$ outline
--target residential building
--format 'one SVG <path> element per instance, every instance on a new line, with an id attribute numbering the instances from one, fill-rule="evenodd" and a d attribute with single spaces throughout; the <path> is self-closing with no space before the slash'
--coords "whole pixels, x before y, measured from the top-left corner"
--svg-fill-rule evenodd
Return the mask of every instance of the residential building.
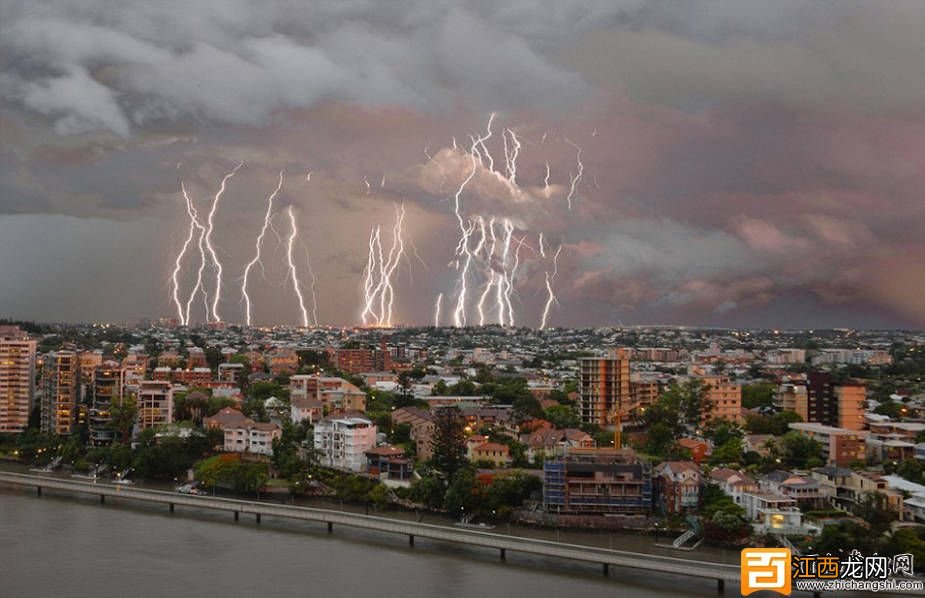
<path id="1" fill-rule="evenodd" d="M 846 466 L 855 461 L 863 461 L 866 456 L 865 447 L 866 431 L 859 431 L 835 427 L 812 422 L 800 422 L 789 424 L 790 429 L 797 430 L 802 434 L 815 440 L 821 444 L 828 464 Z"/>
<path id="2" fill-rule="evenodd" d="M 512 459 L 509 445 L 486 441 L 473 446 L 469 451 L 469 460 L 477 464 L 485 462 L 489 462 L 495 467 L 503 467 L 511 464 Z"/>
<path id="3" fill-rule="evenodd" d="M 18 327 L 9 325 L 0 325 L 0 433 L 20 433 L 27 428 L 30 413 L 34 404 L 35 390 L 36 342 Z"/>
<path id="4" fill-rule="evenodd" d="M 741 407 L 741 385 L 727 377 L 715 375 L 703 375 L 693 377 L 704 384 L 705 392 L 704 398 L 705 408 L 702 418 L 703 422 L 718 419 L 734 423 L 742 422 Z"/>
<path id="5" fill-rule="evenodd" d="M 321 419 L 314 427 L 314 447 L 319 454 L 319 462 L 325 466 L 354 471 L 363 471 L 366 464 L 365 451 L 375 447 L 377 428 L 369 419 L 362 417 L 329 418 Z"/>
<path id="6" fill-rule="evenodd" d="M 392 370 L 393 366 L 390 352 L 379 348 L 358 348 L 356 349 L 336 349 L 335 354 L 335 365 L 339 370 L 352 374 L 386 371 Z"/>
<path id="7" fill-rule="evenodd" d="M 293 402 L 311 399 L 319 401 L 328 412 L 365 411 L 366 401 L 366 394 L 353 384 L 342 378 L 300 374 L 291 376 L 289 381 L 290 389 L 290 398 Z"/>
<path id="8" fill-rule="evenodd" d="M 684 437 L 686 438 L 680 438 L 677 443 L 679 447 L 683 448 L 688 450 L 692 461 L 699 464 L 707 457 L 711 455 L 712 451 L 710 443 L 703 439 L 691 438 Z"/>
<path id="9" fill-rule="evenodd" d="M 630 361 L 628 349 L 618 349 L 610 352 L 607 357 L 585 358 L 580 360 L 579 371 L 580 415 L 583 423 L 599 425 L 616 425 L 617 419 L 626 416 L 625 410 L 631 408 L 630 374 Z"/>
<path id="10" fill-rule="evenodd" d="M 806 359 L 806 353 L 805 349 L 787 348 L 779 349 L 768 351 L 766 355 L 766 362 L 775 365 L 788 365 L 805 363 Z"/>
<path id="11" fill-rule="evenodd" d="M 808 393 L 807 386 L 804 381 L 797 381 L 791 382 L 788 378 L 778 386 L 778 400 L 781 406 L 782 410 L 795 412 L 799 415 L 802 421 L 809 421 L 809 414 Z"/>
<path id="12" fill-rule="evenodd" d="M 744 494 L 758 491 L 759 486 L 756 480 L 741 472 L 727 468 L 718 468 L 710 471 L 710 477 L 711 481 L 717 484 L 725 493 L 731 497 L 736 504 L 742 505 Z"/>
<path id="13" fill-rule="evenodd" d="M 199 347 L 193 346 L 188 348 L 188 355 L 186 363 L 186 367 L 190 369 L 198 367 L 208 367 L 208 361 L 204 350 Z"/>
<path id="14" fill-rule="evenodd" d="M 61 435 L 69 435 L 74 432 L 77 421 L 78 393 L 79 378 L 80 374 L 78 356 L 73 350 L 62 350 L 46 356 L 43 372 L 43 392 L 41 414 L 41 428 L 43 432 Z"/>
<path id="15" fill-rule="evenodd" d="M 831 372 L 810 372 L 807 376 L 807 412 L 805 421 L 819 423 L 827 426 L 845 428 L 851 430 L 862 430 L 864 425 L 864 417 L 866 394 L 866 389 L 863 384 L 854 382 L 838 385 L 834 383 Z"/>
<path id="16" fill-rule="evenodd" d="M 299 398 L 290 398 L 291 407 L 290 408 L 290 419 L 293 424 L 297 424 L 306 421 L 311 425 L 323 417 L 323 404 L 319 399 L 298 397 Z"/>
<path id="17" fill-rule="evenodd" d="M 366 470 L 370 476 L 377 477 L 383 481 L 396 481 L 407 482 L 411 480 L 413 473 L 412 462 L 406 457 L 404 452 L 401 448 L 389 445 L 384 445 L 370 449 L 364 452 L 367 459 Z"/>
<path id="18" fill-rule="evenodd" d="M 157 366 L 164 367 L 176 367 L 180 361 L 179 353 L 173 349 L 168 349 L 160 354 L 157 359 Z"/>
<path id="19" fill-rule="evenodd" d="M 531 433 L 521 435 L 521 441 L 526 447 L 525 456 L 528 461 L 538 463 L 548 458 L 553 458 L 566 455 L 571 448 L 594 448 L 596 444 L 592 436 L 576 428 L 558 429 L 550 427 L 541 427 Z"/>
<path id="20" fill-rule="evenodd" d="M 811 476 L 797 474 L 786 471 L 778 470 L 765 475 L 761 480 L 762 487 L 770 492 L 792 498 L 801 509 L 808 510 L 822 509 L 826 507 L 834 496 L 819 480 Z"/>
<path id="21" fill-rule="evenodd" d="M 79 386 L 78 397 L 78 405 L 85 409 L 90 404 L 92 397 L 92 385 L 95 370 L 102 365 L 102 351 L 97 350 L 93 351 L 78 351 L 79 376 L 78 381 Z"/>
<path id="22" fill-rule="evenodd" d="M 224 440 L 223 447 L 224 451 L 247 453 L 269 456 L 273 454 L 273 441 L 280 438 L 282 433 L 281 427 L 274 423 L 256 422 L 248 418 L 224 428 Z"/>
<path id="23" fill-rule="evenodd" d="M 115 361 L 105 361 L 92 372 L 91 399 L 88 420 L 89 444 L 96 446 L 108 446 L 115 438 L 115 431 L 112 427 L 111 407 L 113 400 L 118 400 L 122 398 L 121 373 L 119 363 Z"/>
<path id="24" fill-rule="evenodd" d="M 203 427 L 207 429 L 219 429 L 223 430 L 231 428 L 241 427 L 245 427 L 251 420 L 238 409 L 231 407 L 225 407 L 213 416 L 203 418 Z"/>
<path id="25" fill-rule="evenodd" d="M 391 413 L 392 426 L 407 424 L 410 428 L 410 438 L 415 444 L 415 451 L 416 459 L 422 462 L 430 460 L 433 455 L 433 437 L 435 430 L 434 415 L 429 411 L 414 407 L 402 407 Z"/>
<path id="26" fill-rule="evenodd" d="M 872 350 L 830 349 L 822 349 L 819 353 L 814 356 L 812 360 L 814 364 L 842 364 L 865 365 L 887 365 L 892 363 L 892 357 L 888 350 Z"/>
<path id="27" fill-rule="evenodd" d="M 809 529 L 803 524 L 802 513 L 794 499 L 777 493 L 764 491 L 744 492 L 741 497 L 741 506 L 745 509 L 746 517 L 759 532 L 784 534 L 793 533 L 806 533 Z"/>
<path id="28" fill-rule="evenodd" d="M 223 363 L 218 365 L 218 381 L 234 385 L 240 385 L 240 384 L 244 378 L 245 370 L 244 364 L 240 363 Z"/>
<path id="29" fill-rule="evenodd" d="M 692 511 L 698 507 L 703 480 L 700 466 L 692 461 L 664 461 L 654 468 L 653 475 L 653 483 L 656 499 L 656 503 L 660 511 L 667 514 L 677 514 Z"/>
<path id="30" fill-rule="evenodd" d="M 289 375 L 295 373 L 298 369 L 299 364 L 298 355 L 295 350 L 288 348 L 279 348 L 270 353 L 269 362 L 270 375 L 277 376 Z"/>
<path id="31" fill-rule="evenodd" d="M 834 386 L 836 406 L 836 422 L 834 426 L 851 430 L 863 430 L 865 423 L 864 418 L 866 403 L 866 384 L 851 382 Z"/>
<path id="32" fill-rule="evenodd" d="M 659 396 L 660 391 L 659 381 L 652 379 L 645 379 L 631 374 L 630 387 L 631 403 L 632 409 L 643 409 L 655 403 Z"/>
<path id="33" fill-rule="evenodd" d="M 139 384 L 136 399 L 138 411 L 137 422 L 138 431 L 172 423 L 173 419 L 173 389 L 170 382 L 145 380 Z"/>
<path id="34" fill-rule="evenodd" d="M 566 457 L 544 463 L 543 479 L 544 507 L 549 512 L 612 514 L 647 513 L 652 509 L 652 489 L 651 470 L 648 464 L 638 459 L 632 449 L 572 449 Z"/>

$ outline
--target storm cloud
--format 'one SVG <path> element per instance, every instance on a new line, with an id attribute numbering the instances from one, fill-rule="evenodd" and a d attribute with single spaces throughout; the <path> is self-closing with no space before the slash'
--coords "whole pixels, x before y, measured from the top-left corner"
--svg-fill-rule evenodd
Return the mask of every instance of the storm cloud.
<path id="1" fill-rule="evenodd" d="M 294 205 L 318 280 L 319 314 L 323 323 L 355 324 L 369 227 L 390 224 L 395 203 L 406 203 L 408 232 L 420 257 L 401 268 L 396 309 L 401 322 L 429 323 L 436 294 L 454 295 L 456 223 L 451 196 L 468 174 L 471 136 L 484 132 L 490 112 L 498 113 L 489 151 L 502 162 L 501 130 L 509 127 L 523 143 L 515 185 L 481 165 L 461 198 L 465 214 L 512 219 L 525 242 L 516 303 L 520 323 L 536 324 L 551 263 L 539 255 L 538 233 L 550 247 L 562 245 L 554 326 L 637 322 L 774 326 L 924 326 L 925 312 L 911 281 L 922 280 L 925 239 L 925 5 L 913 0 L 874 4 L 857 1 L 626 0 L 606 2 L 298 2 L 294 1 L 34 2 L 4 0 L 0 5 L 0 273 L 17 281 L 0 289 L 0 315 L 50 320 L 119 319 L 172 314 L 166 279 L 189 222 L 178 189 L 181 178 L 203 206 L 228 168 L 245 161 L 217 215 L 216 238 L 227 274 L 223 313 L 236 320 L 241 309 L 235 281 L 250 256 L 266 198 L 281 168 L 287 171 L 280 205 Z M 297 317 L 278 262 L 271 263 L 254 298 L 260 322 L 295 322 Z M 578 169 L 579 146 L 584 169 L 569 211 L 565 198 Z M 281 257 L 273 235 L 268 262 Z"/>

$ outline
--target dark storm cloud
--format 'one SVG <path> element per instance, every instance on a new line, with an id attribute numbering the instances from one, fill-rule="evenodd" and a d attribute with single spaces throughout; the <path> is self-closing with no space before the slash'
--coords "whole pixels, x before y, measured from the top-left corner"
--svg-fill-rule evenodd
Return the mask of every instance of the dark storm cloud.
<path id="1" fill-rule="evenodd" d="M 0 296 L 0 311 L 30 305 L 38 317 L 53 318 L 58 308 L 41 273 L 44 257 L 94 239 L 85 254 L 113 273 L 133 268 L 132 252 L 146 251 L 151 282 L 107 303 L 77 281 L 72 288 L 89 299 L 86 317 L 127 317 L 137 312 L 170 313 L 161 280 L 186 223 L 177 180 L 184 178 L 198 203 L 211 197 L 222 174 L 239 161 L 245 162 L 218 215 L 217 238 L 231 278 L 248 258 L 266 195 L 283 167 L 287 178 L 279 206 L 295 206 L 323 289 L 321 319 L 335 324 L 356 321 L 355 296 L 370 225 L 391 223 L 394 205 L 405 200 L 416 243 L 429 263 L 399 294 L 403 320 L 429 321 L 436 292 L 452 293 L 451 261 L 455 223 L 447 197 L 467 172 L 468 160 L 450 141 L 468 149 L 470 134 L 483 130 L 490 110 L 499 113 L 491 150 L 499 157 L 501 127 L 513 127 L 524 140 L 516 189 L 483 168 L 464 197 L 465 209 L 514 220 L 535 249 L 538 231 L 552 244 L 563 243 L 561 309 L 553 312 L 552 323 L 583 324 L 614 321 L 809 323 L 876 325 L 925 324 L 925 308 L 893 281 L 921 275 L 925 216 L 925 4 L 912 0 L 873 4 L 859 1 L 625 0 L 614 2 L 298 2 L 294 1 L 34 2 L 0 0 L 0 214 L 34 231 L 20 236 L 36 266 L 11 299 Z M 550 266 L 527 251 L 520 278 L 522 322 L 529 322 L 544 299 L 543 272 Z M 567 139 L 580 145 L 586 169 L 571 213 L 563 201 L 577 158 Z M 293 306 L 272 287 L 257 304 L 282 321 Z M 56 232 L 74 215 L 83 219 L 79 235 L 43 234 L 42 219 L 28 214 L 47 214 Z M 550 164 L 551 187 L 544 186 L 545 163 Z M 140 232 L 138 221 L 163 223 Z M 105 253 L 107 235 L 120 249 Z"/>

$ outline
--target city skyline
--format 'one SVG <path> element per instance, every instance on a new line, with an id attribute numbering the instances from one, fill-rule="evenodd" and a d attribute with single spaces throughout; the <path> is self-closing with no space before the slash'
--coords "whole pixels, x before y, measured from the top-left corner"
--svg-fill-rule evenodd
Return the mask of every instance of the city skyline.
<path id="1" fill-rule="evenodd" d="M 10 58 L 0 72 L 0 271 L 8 282 L 0 296 L 0 316 L 39 321 L 116 321 L 177 316 L 192 296 L 190 322 L 244 323 L 251 308 L 254 324 L 399 324 L 569 326 L 660 324 L 784 328 L 920 328 L 925 326 L 925 199 L 925 62 L 916 59 L 925 29 L 925 6 L 911 2 L 882 7 L 793 1 L 775 4 L 694 2 L 689 6 L 626 0 L 605 7 L 410 3 L 402 7 L 321 5 L 309 11 L 274 1 L 258 9 L 242 4 L 150 5 L 6 6 L 0 46 Z M 208 295 L 193 295 L 204 224 L 214 245 L 202 270 Z M 394 314 L 385 322 L 377 306 L 391 296 Z M 220 198 L 220 182 L 241 162 Z M 191 219 L 181 181 L 199 218 Z M 403 247 L 392 242 L 399 221 Z"/>

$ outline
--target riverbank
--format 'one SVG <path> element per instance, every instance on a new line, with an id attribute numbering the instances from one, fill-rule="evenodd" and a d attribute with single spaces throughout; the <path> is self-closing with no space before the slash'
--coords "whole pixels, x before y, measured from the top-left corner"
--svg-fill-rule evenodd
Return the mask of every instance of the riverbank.
<path id="1" fill-rule="evenodd" d="M 656 545 L 657 537 L 639 532 L 631 532 L 599 529 L 593 530 L 552 529 L 508 523 L 497 524 L 493 532 L 517 538 L 558 542 L 584 546 L 591 548 L 618 550 L 694 560 L 704 560 L 718 563 L 737 564 L 740 558 L 739 551 L 708 547 L 700 547 L 694 551 L 678 551 Z M 377 508 L 347 503 L 335 499 L 318 497 L 298 497 L 289 500 L 285 504 L 313 508 L 331 509 L 354 514 L 366 514 L 389 518 L 402 522 L 415 522 L 455 529 L 455 520 L 437 513 L 391 508 Z M 135 488 L 174 492 L 173 482 L 136 480 Z M 0 471 L 8 471 L 16 473 L 30 473 L 24 464 L 0 463 Z M 71 479 L 70 474 L 57 472 L 53 476 L 66 480 Z M 280 504 L 280 501 L 261 500 L 267 504 Z M 248 497 L 251 502 L 256 497 Z"/>

